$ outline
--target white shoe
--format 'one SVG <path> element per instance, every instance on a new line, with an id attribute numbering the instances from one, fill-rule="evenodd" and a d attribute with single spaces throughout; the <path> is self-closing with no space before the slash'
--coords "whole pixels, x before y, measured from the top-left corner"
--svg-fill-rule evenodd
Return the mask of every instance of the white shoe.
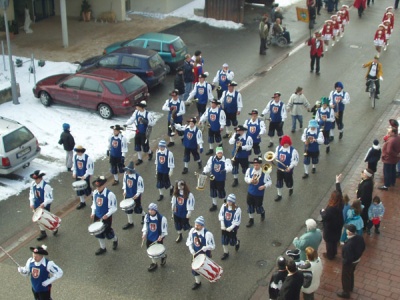
<path id="1" fill-rule="evenodd" d="M 335 44 L 335 43 L 334 41 L 332 44 L 332 48 Z"/>
<path id="2" fill-rule="evenodd" d="M 326 47 L 325 52 L 328 52 L 328 47 Z"/>
<path id="3" fill-rule="evenodd" d="M 385 44 L 383 51 L 386 51 L 387 50 L 387 46 Z"/>

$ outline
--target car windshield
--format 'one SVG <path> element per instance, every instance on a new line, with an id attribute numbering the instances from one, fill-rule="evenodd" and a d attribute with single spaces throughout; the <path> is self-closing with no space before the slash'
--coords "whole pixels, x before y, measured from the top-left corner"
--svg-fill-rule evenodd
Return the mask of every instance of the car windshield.
<path id="1" fill-rule="evenodd" d="M 120 88 L 116 83 L 108 81 L 103 81 L 104 84 L 109 91 L 113 94 L 118 95 L 122 95 L 122 92 Z"/>
<path id="2" fill-rule="evenodd" d="M 163 61 L 159 54 L 156 54 L 152 56 L 149 59 L 149 64 L 152 69 L 154 69 L 158 67 L 158 66 L 163 64 Z"/>
<path id="3" fill-rule="evenodd" d="M 181 38 L 179 38 L 172 43 L 175 50 L 177 52 L 186 46 L 185 45 L 185 44 Z"/>
<path id="4" fill-rule="evenodd" d="M 126 94 L 128 95 L 132 93 L 146 85 L 139 77 L 135 76 L 134 76 L 122 82 L 122 85 L 125 90 Z"/>
<path id="5" fill-rule="evenodd" d="M 3 137 L 3 142 L 5 150 L 6 153 L 11 151 L 25 144 L 34 138 L 34 136 L 26 127 L 22 127 L 8 134 Z"/>

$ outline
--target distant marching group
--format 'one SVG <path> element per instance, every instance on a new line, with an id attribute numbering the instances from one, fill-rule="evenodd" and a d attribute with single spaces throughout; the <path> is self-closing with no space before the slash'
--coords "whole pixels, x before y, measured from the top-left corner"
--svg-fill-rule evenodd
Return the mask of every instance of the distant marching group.
<path id="1" fill-rule="evenodd" d="M 379 25 L 374 37 L 374 42 L 375 48 L 377 52 L 377 57 L 379 58 L 383 47 L 383 51 L 386 51 L 388 46 L 389 46 L 389 41 L 390 37 L 393 32 L 394 28 L 394 15 L 392 11 L 394 7 L 390 6 L 386 8 L 386 9 L 382 19 L 382 23 L 380 24 Z"/>

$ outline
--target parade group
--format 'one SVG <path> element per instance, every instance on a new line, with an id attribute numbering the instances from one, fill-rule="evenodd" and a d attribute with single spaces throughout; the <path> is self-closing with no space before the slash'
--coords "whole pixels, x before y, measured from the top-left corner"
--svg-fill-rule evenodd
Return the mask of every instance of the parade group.
<path id="1" fill-rule="evenodd" d="M 159 259 L 161 267 L 166 264 L 167 256 L 163 242 L 168 233 L 167 217 L 160 212 L 156 203 L 150 203 L 145 211 L 142 206 L 142 196 L 144 192 L 144 180 L 135 167 L 144 163 L 144 158 L 155 163 L 156 186 L 159 192 L 158 202 L 164 200 L 164 190 L 168 191 L 171 198 L 171 210 L 177 235 L 176 243 L 183 241 L 183 231 L 189 231 L 186 241 L 189 251 L 193 255 L 192 270 L 194 281 L 192 289 L 197 290 L 201 285 L 200 275 L 213 283 L 221 277 L 223 269 L 211 259 L 211 253 L 216 246 L 213 234 L 208 230 L 203 216 L 196 217 L 192 228 L 190 221 L 194 214 L 195 198 L 184 179 L 172 181 L 175 164 L 173 149 L 181 144 L 184 149 L 182 175 L 188 174 L 191 157 L 197 163 L 198 189 L 204 189 L 205 183 L 209 179 L 211 204 L 209 212 L 218 211 L 218 198 L 222 204 L 217 217 L 220 222 L 223 253 L 221 260 L 229 259 L 229 245 L 238 251 L 241 245 L 237 235 L 242 219 L 242 212 L 236 201 L 235 193 L 227 195 L 225 189 L 228 173 L 232 173 L 232 188 L 239 186 L 239 176 L 241 172 L 247 187 L 247 205 L 248 221 L 245 227 L 252 228 L 257 213 L 262 223 L 265 219 L 263 201 L 265 190 L 273 185 L 270 175 L 274 164 L 277 174 L 275 202 L 282 200 L 284 185 L 288 188 L 289 197 L 293 195 L 293 170 L 299 164 L 300 152 L 292 146 L 292 138 L 288 135 L 284 135 L 283 128 L 288 113 L 292 114 L 291 132 L 295 133 L 298 124 L 302 132 L 301 140 L 304 144 L 303 154 L 304 180 L 308 178 L 311 165 L 311 173 L 316 173 L 322 146 L 328 155 L 337 129 L 339 139 L 343 139 L 344 131 L 343 117 L 346 105 L 350 102 L 350 96 L 342 82 L 336 82 L 328 97 L 323 97 L 312 106 L 303 93 L 303 88 L 298 87 L 285 104 L 281 99 L 281 93 L 277 90 L 260 113 L 256 108 L 243 112 L 244 102 L 234 79 L 234 73 L 225 62 L 210 84 L 206 81 L 209 73 L 203 72 L 204 60 L 199 50 L 193 56 L 187 55 L 182 67 L 177 69 L 174 87 L 161 109 L 168 113 L 167 124 L 168 141 L 160 140 L 154 153 L 150 146 L 151 129 L 156 122 L 153 112 L 146 110 L 146 101 L 137 102 L 135 113 L 122 125 L 111 126 L 112 133 L 108 140 L 107 154 L 113 179 L 112 186 L 119 186 L 121 180 L 124 199 L 118 205 L 126 213 L 127 222 L 122 229 L 127 230 L 134 227 L 134 214 L 141 216 L 143 244 L 146 241 L 147 253 L 151 260 L 148 272 L 156 271 Z M 59 143 L 63 145 L 66 152 L 66 166 L 75 180 L 73 187 L 80 199 L 78 210 L 86 208 L 86 197 L 92 195 L 91 216 L 93 223 L 89 227 L 89 233 L 97 238 L 100 246 L 94 255 L 103 255 L 107 252 L 106 239 L 112 240 L 112 249 L 117 250 L 118 238 L 112 227 L 113 214 L 118 210 L 116 195 L 108 188 L 106 175 L 94 177 L 94 163 L 82 145 L 75 146 L 69 124 L 65 123 Z M 30 207 L 34 212 L 34 218 L 40 229 L 39 241 L 46 239 L 48 230 L 57 235 L 61 220 L 49 211 L 53 198 L 53 188 L 43 179 L 45 172 L 38 170 L 30 175 L 33 180 L 29 197 Z M 30 247 L 34 255 L 18 271 L 25 275 L 31 274 L 32 290 L 36 299 L 50 299 L 50 285 L 64 273 L 58 266 L 43 257 L 48 254 L 45 246 Z M 327 52 L 330 39 L 333 46 L 343 34 L 345 25 L 349 21 L 347 8 L 344 4 L 342 9 L 330 20 L 326 21 L 321 34 L 315 33 L 319 40 L 322 33 Z M 375 39 L 377 47 L 387 47 L 394 20 L 391 8 L 387 8 L 383 22 L 380 26 Z M 136 162 L 131 161 L 125 166 L 129 143 L 122 132 L 129 128 L 135 129 L 134 149 L 138 157 Z M 209 156 L 204 167 L 202 159 L 205 141 L 202 136 L 207 132 L 208 149 L 205 155 Z M 186 112 L 194 102 L 196 106 L 198 116 L 185 118 Z M 228 156 L 222 147 L 223 139 L 227 139 L 232 148 Z M 262 154 L 262 141 L 267 135 L 269 141 L 267 147 L 272 150 Z M 303 110 L 314 113 L 310 121 L 303 120 Z M 250 115 L 241 126 L 238 121 L 238 116 L 244 113 Z"/>

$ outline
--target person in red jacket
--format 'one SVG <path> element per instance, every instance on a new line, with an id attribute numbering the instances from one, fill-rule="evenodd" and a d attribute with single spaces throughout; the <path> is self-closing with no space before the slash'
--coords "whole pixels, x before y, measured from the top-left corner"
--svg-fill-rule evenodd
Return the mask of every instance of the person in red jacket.
<path id="1" fill-rule="evenodd" d="M 384 24 L 379 24 L 378 30 L 376 32 L 374 38 L 374 44 L 377 51 L 377 56 L 379 59 L 382 49 L 382 47 L 386 45 L 386 32 Z"/>
<path id="2" fill-rule="evenodd" d="M 314 35 L 316 36 L 314 38 L 310 38 L 307 43 L 310 47 L 311 45 L 310 52 L 311 63 L 310 66 L 310 72 L 314 72 L 314 66 L 316 63 L 316 74 L 319 75 L 320 73 L 320 58 L 323 57 L 324 50 L 323 49 L 324 42 L 323 42 L 321 33 L 317 31 Z"/>
<path id="3" fill-rule="evenodd" d="M 383 167 L 384 179 L 384 185 L 377 188 L 380 190 L 385 190 L 387 191 L 389 187 L 394 186 L 396 181 L 396 165 L 400 160 L 400 137 L 398 133 L 398 127 L 393 127 L 394 124 L 398 126 L 398 122 L 392 122 L 396 120 L 392 120 L 391 125 L 388 129 L 387 139 L 383 145 L 382 150 L 382 161 L 384 165 Z"/>
<path id="4" fill-rule="evenodd" d="M 392 6 L 388 6 L 390 7 L 387 7 L 382 19 L 382 23 L 385 19 L 390 19 L 391 27 L 392 32 L 394 28 L 394 15 L 392 11 L 393 7 Z"/>
<path id="5" fill-rule="evenodd" d="M 322 30 L 322 34 L 324 41 L 325 46 L 325 50 L 327 53 L 329 46 L 329 41 L 332 39 L 333 35 L 333 31 L 332 20 L 328 19 L 330 20 L 326 20 Z"/>

